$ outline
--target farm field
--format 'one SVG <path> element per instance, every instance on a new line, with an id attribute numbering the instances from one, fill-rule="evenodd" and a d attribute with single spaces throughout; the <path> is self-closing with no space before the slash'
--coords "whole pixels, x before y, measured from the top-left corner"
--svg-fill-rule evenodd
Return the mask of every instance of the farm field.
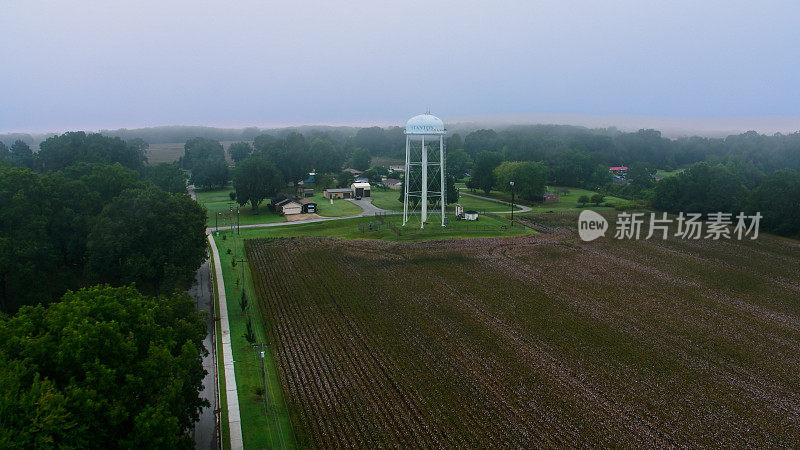
<path id="1" fill-rule="evenodd" d="M 245 245 L 257 295 L 299 445 L 316 447 L 468 447 L 639 446 L 787 447 L 800 441 L 800 309 L 800 242 L 764 235 L 756 241 L 612 240 L 581 243 L 575 235 L 575 214 L 520 215 L 521 219 L 543 233 L 507 239 L 462 239 L 425 242 L 392 242 L 319 238 L 246 240 Z"/>
<path id="2" fill-rule="evenodd" d="M 373 204 L 380 208 L 395 211 L 403 211 L 403 203 L 398 200 L 401 190 L 391 190 L 383 191 L 379 189 L 373 189 L 371 193 Z M 467 196 L 461 196 L 459 202 L 463 205 L 465 210 L 472 210 L 492 212 L 510 211 L 510 205 L 508 205 Z M 455 204 L 451 204 L 447 206 L 447 211 L 453 211 L 455 208 Z"/>

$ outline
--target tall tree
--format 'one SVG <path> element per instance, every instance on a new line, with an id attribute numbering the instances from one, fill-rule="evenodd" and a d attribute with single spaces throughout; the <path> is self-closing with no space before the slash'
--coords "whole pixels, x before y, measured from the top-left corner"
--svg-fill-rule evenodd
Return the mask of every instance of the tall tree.
<path id="1" fill-rule="evenodd" d="M 312 141 L 309 149 L 310 157 L 313 164 L 313 169 L 318 173 L 334 173 L 341 170 L 344 160 L 341 154 L 336 148 L 333 143 L 326 139 L 317 138 Z"/>
<path id="2" fill-rule="evenodd" d="M 152 182 L 157 186 L 170 193 L 181 193 L 185 192 L 186 186 L 186 174 L 176 164 L 163 163 L 159 163 L 151 166 L 146 166 L 143 171 L 143 175 L 145 180 Z"/>
<path id="3" fill-rule="evenodd" d="M 547 171 L 546 166 L 540 162 L 504 162 L 494 169 L 495 176 L 498 188 L 503 191 L 508 192 L 512 189 L 510 182 L 514 182 L 513 191 L 521 198 L 530 201 L 541 201 L 545 190 Z"/>
<path id="4" fill-rule="evenodd" d="M 456 149 L 454 150 L 448 149 L 446 159 L 446 170 L 448 174 L 458 179 L 463 178 L 466 173 L 471 169 L 473 164 L 472 159 L 463 149 Z"/>
<path id="5" fill-rule="evenodd" d="M 148 292 L 156 293 L 187 289 L 193 280 L 196 271 L 205 258 L 205 231 L 206 213 L 202 206 L 192 200 L 186 194 L 172 195 L 154 186 L 144 188 L 127 190 L 106 205 L 95 221 L 88 238 L 87 249 L 87 272 L 91 279 L 116 285 L 136 282 L 138 287 Z"/>
<path id="6" fill-rule="evenodd" d="M 229 146 L 228 151 L 229 154 L 234 163 L 238 163 L 248 157 L 253 151 L 253 147 L 247 142 L 235 142 Z"/>
<path id="7" fill-rule="evenodd" d="M 118 163 L 129 169 L 138 170 L 143 167 L 144 158 L 139 149 L 130 146 L 124 141 L 116 137 L 109 137 L 94 133 L 87 134 L 82 132 L 68 132 L 61 135 L 48 138 L 39 145 L 40 150 L 36 155 L 38 168 L 44 172 L 51 170 L 60 170 L 66 167 L 80 162 L 110 164 Z"/>
<path id="8" fill-rule="evenodd" d="M 204 320 L 195 312 L 193 302 L 185 293 L 156 298 L 143 295 L 132 287 L 117 288 L 100 286 L 65 294 L 62 301 L 48 306 L 25 307 L 14 317 L 0 318 L 0 394 L 3 425 L 0 429 L 0 448 L 62 447 L 67 448 L 195 448 L 189 432 L 201 409 L 210 405 L 199 396 L 206 371 L 202 367 L 201 355 L 208 354 L 202 343 L 206 332 Z"/>
<path id="9" fill-rule="evenodd" d="M 194 169 L 195 165 L 203 161 L 212 160 L 220 160 L 224 161 L 225 157 L 223 147 L 218 141 L 198 137 L 187 140 L 184 146 L 184 155 L 178 160 L 182 169 Z"/>
<path id="10" fill-rule="evenodd" d="M 354 151 L 350 159 L 350 164 L 354 169 L 362 171 L 369 169 L 371 163 L 372 157 L 369 150 L 364 148 L 358 148 L 354 150 Z"/>
<path id="11" fill-rule="evenodd" d="M 196 161 L 192 170 L 191 179 L 192 183 L 199 187 L 208 188 L 222 188 L 229 179 L 229 168 L 227 163 L 224 159 L 208 158 L 202 160 Z"/>
<path id="12" fill-rule="evenodd" d="M 35 164 L 35 160 L 33 152 L 29 145 L 21 140 L 16 140 L 12 145 L 10 149 L 10 155 L 12 160 L 15 165 L 21 166 L 33 169 Z"/>
<path id="13" fill-rule="evenodd" d="M 250 156 L 237 165 L 234 171 L 233 183 L 235 191 L 237 203 L 242 206 L 249 202 L 252 206 L 252 209 L 257 212 L 260 203 L 265 199 L 279 192 L 283 185 L 281 173 L 276 169 L 274 165 L 263 156 L 259 154 Z"/>
<path id="14" fill-rule="evenodd" d="M 765 178 L 762 184 L 757 187 L 749 196 L 747 208 L 750 214 L 760 213 L 763 217 L 762 222 L 763 228 L 781 235 L 793 237 L 800 237 L 800 172 L 789 169 L 774 172 Z"/>
<path id="15" fill-rule="evenodd" d="M 502 154 L 498 152 L 494 152 L 482 151 L 476 157 L 474 167 L 467 187 L 475 189 L 480 189 L 488 194 L 496 184 L 494 169 L 500 165 L 503 160 Z"/>

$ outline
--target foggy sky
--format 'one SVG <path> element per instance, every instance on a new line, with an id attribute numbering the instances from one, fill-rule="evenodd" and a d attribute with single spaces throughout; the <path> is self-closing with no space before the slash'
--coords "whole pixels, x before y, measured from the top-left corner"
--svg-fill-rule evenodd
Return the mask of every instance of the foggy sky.
<path id="1" fill-rule="evenodd" d="M 800 5 L 795 1 L 498 1 L 246 1 L 84 1 L 52 2 L 0 0 L 0 132 L 35 132 L 165 125 L 268 126 L 299 124 L 398 124 L 428 108 L 441 117 L 536 113 L 686 117 L 798 116 L 800 68 Z"/>

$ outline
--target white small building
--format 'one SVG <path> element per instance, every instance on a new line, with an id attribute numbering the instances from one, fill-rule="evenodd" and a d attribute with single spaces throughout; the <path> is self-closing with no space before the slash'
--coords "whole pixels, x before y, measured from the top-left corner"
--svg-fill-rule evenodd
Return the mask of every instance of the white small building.
<path id="1" fill-rule="evenodd" d="M 284 203 L 280 205 L 280 209 L 283 215 L 287 215 L 302 214 L 302 205 L 295 201 L 290 200 L 290 201 Z"/>
<path id="2" fill-rule="evenodd" d="M 350 185 L 353 192 L 353 197 L 370 197 L 370 193 L 371 185 L 365 182 L 357 182 Z"/>
<path id="3" fill-rule="evenodd" d="M 478 219 L 478 212 L 474 210 L 469 210 L 464 212 L 464 220 L 473 221 L 477 221 Z"/>

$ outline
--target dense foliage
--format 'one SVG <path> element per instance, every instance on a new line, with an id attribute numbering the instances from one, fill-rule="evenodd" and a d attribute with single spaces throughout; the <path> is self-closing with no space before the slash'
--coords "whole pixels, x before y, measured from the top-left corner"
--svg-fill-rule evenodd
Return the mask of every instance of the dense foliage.
<path id="1" fill-rule="evenodd" d="M 0 319 L 0 448 L 194 448 L 194 443 L 188 432 L 207 402 L 199 397 L 205 371 L 200 363 L 206 324 L 195 311 L 193 301 L 185 294 L 162 297 L 145 296 L 132 287 L 97 286 L 65 294 L 60 302 L 47 306 L 24 307 L 13 317 Z"/>
<path id="2" fill-rule="evenodd" d="M 136 282 L 139 287 L 155 294 L 185 289 L 191 284 L 197 269 L 205 259 L 205 227 L 206 213 L 203 207 L 186 195 L 171 195 L 155 186 L 146 188 L 126 190 L 106 206 L 93 222 L 86 246 L 87 275 L 94 281 L 117 284 Z"/>
<path id="3" fill-rule="evenodd" d="M 141 272 L 127 272 L 118 279 L 108 275 L 112 271 L 134 264 L 132 257 L 138 254 L 136 264 L 149 265 L 148 271 L 166 271 L 168 289 L 188 287 L 189 277 L 201 264 L 196 257 L 176 260 L 188 253 L 175 253 L 169 267 L 163 265 L 166 257 L 178 247 L 193 255 L 203 252 L 205 243 L 196 237 L 202 234 L 205 221 L 205 212 L 185 194 L 170 194 L 139 178 L 139 173 L 116 163 L 112 165 L 81 162 L 42 175 L 25 168 L 0 165 L 0 310 L 13 313 L 21 306 L 53 301 L 69 289 L 75 289 L 99 279 L 116 285 L 123 280 L 139 282 L 141 288 L 156 291 L 164 281 Z M 88 251 L 89 233 L 94 229 L 94 244 L 120 258 L 97 270 L 88 270 L 87 262 L 100 256 Z M 134 250 L 143 246 L 150 246 L 149 260 Z M 101 216 L 113 227 L 105 230 L 97 224 Z M 137 215 L 160 219 L 139 224 Z M 130 211 L 130 204 L 136 204 L 139 210 L 135 212 Z M 136 232 L 139 241 L 129 239 Z M 123 195 L 125 200 L 116 201 Z"/>
<path id="4" fill-rule="evenodd" d="M 275 167 L 265 156 L 260 154 L 247 158 L 238 164 L 234 172 L 233 186 L 234 186 L 237 203 L 241 206 L 251 202 L 252 209 L 257 211 L 260 204 L 264 199 L 274 195 L 282 188 L 283 184 L 281 173 Z"/>

